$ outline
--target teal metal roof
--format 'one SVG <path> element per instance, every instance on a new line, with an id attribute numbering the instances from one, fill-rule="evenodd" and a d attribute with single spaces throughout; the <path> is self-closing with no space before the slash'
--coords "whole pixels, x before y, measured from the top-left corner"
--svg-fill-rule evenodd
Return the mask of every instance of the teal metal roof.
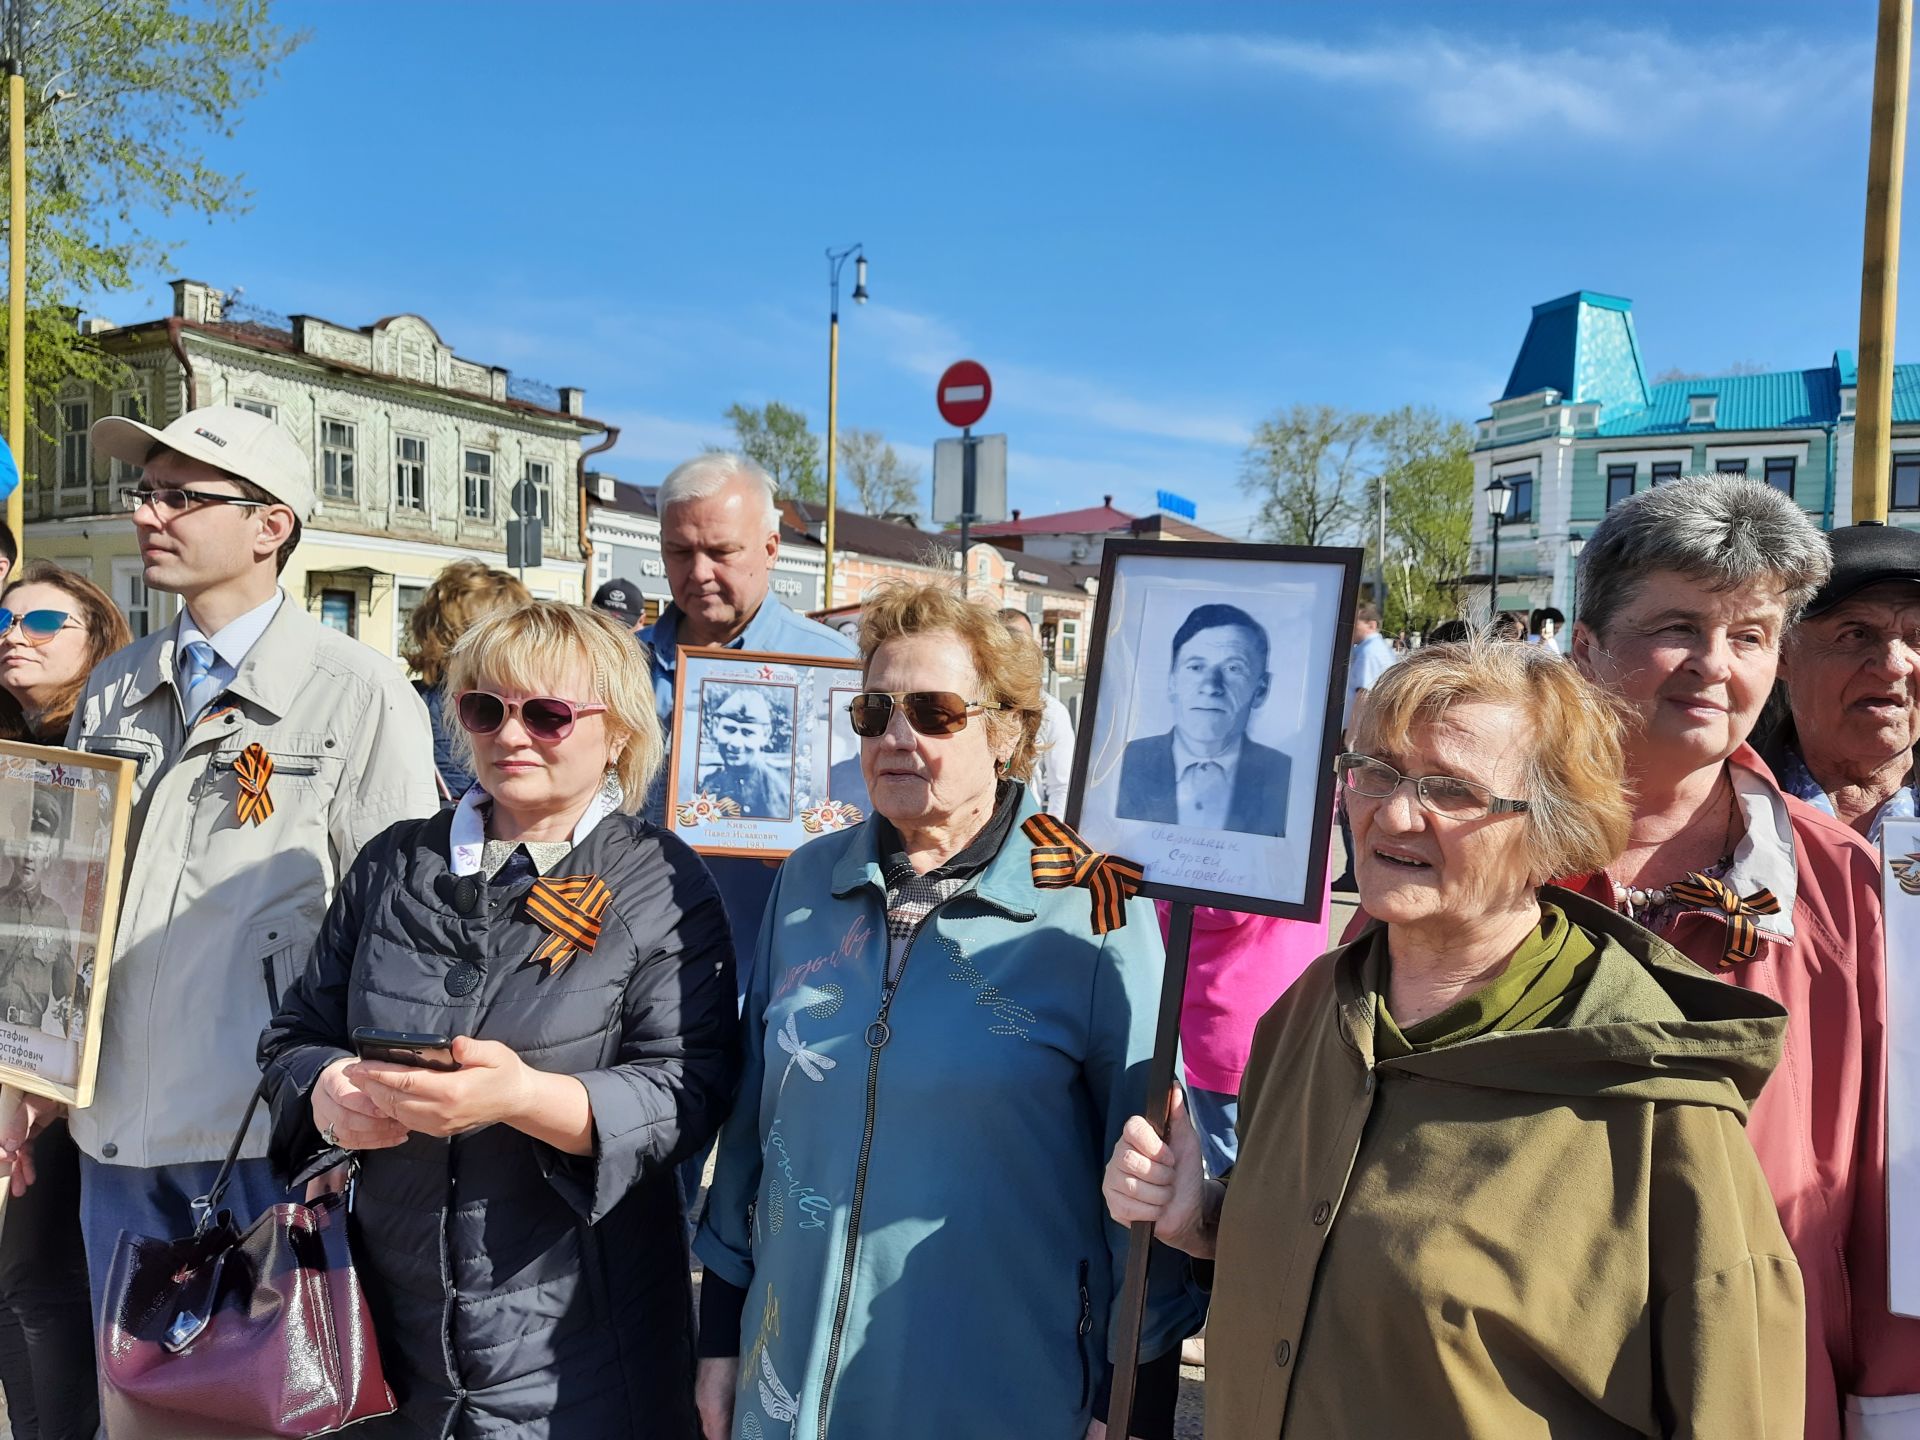
<path id="1" fill-rule="evenodd" d="M 1839 415 L 1839 386 L 1833 366 L 1816 369 L 1673 381 L 1653 386 L 1647 408 L 1605 418 L 1597 430 L 1602 437 L 1659 434 L 1702 433 L 1805 428 L 1832 424 Z M 1708 395 L 1719 397 L 1714 424 L 1710 426 L 1690 424 L 1691 398 Z M 1916 415 L 1920 417 L 1920 373 L 1911 378 Z"/>
<path id="2" fill-rule="evenodd" d="M 1895 364 L 1891 423 L 1920 423 L 1920 364 Z"/>
<path id="3" fill-rule="evenodd" d="M 1639 408 L 1647 402 L 1646 387 L 1631 316 L 1630 300 L 1583 290 L 1534 306 L 1529 328 L 1501 399 L 1511 399 L 1551 388 L 1567 400 Z"/>

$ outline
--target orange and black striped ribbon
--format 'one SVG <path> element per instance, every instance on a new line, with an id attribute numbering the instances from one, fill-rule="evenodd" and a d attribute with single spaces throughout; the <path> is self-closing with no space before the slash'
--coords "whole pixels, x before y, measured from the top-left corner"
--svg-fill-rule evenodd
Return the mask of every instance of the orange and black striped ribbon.
<path id="1" fill-rule="evenodd" d="M 268 787 L 274 768 L 271 757 L 262 745 L 256 742 L 247 746 L 234 763 L 234 770 L 239 789 L 236 799 L 236 816 L 241 825 L 250 822 L 258 826 L 273 814 L 273 803 Z"/>
<path id="2" fill-rule="evenodd" d="M 1144 878 L 1143 867 L 1132 860 L 1093 851 L 1067 824 L 1043 812 L 1030 817 L 1021 828 L 1034 843 L 1031 862 L 1034 883 L 1041 888 L 1062 888 L 1075 885 L 1089 889 L 1092 900 L 1092 927 L 1096 936 L 1126 924 L 1125 903 L 1136 894 Z"/>
<path id="3" fill-rule="evenodd" d="M 612 897 L 609 889 L 596 875 L 586 875 L 536 879 L 526 899 L 527 914 L 550 933 L 531 958 L 547 966 L 549 975 L 560 973 L 579 951 L 592 951 L 600 932 L 602 918 Z"/>
<path id="4" fill-rule="evenodd" d="M 1765 886 L 1743 899 L 1720 879 L 1691 872 L 1684 879 L 1668 887 L 1670 897 L 1684 903 L 1719 912 L 1726 916 L 1729 928 L 1728 941 L 1721 962 L 1723 967 L 1755 959 L 1759 950 L 1758 930 L 1753 917 L 1780 913 L 1780 903 Z"/>

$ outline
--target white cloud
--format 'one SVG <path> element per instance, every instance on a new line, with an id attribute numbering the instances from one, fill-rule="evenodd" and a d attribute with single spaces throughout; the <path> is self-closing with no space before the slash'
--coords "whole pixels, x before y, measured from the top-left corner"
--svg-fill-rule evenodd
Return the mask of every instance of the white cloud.
<path id="1" fill-rule="evenodd" d="M 1490 40 L 1428 28 L 1382 33 L 1352 41 L 1311 40 L 1256 32 L 1145 34 L 1095 42 L 1081 54 L 1098 67 L 1211 80 L 1239 75 L 1257 79 L 1289 78 L 1378 97 L 1385 104 L 1403 106 L 1434 132 L 1461 141 L 1580 139 L 1651 144 L 1684 138 L 1742 137 L 1806 122 L 1813 111 L 1857 110 L 1870 89 L 1872 55 L 1866 41 L 1817 41 L 1775 32 L 1718 36 L 1685 43 L 1662 31 L 1558 27 L 1559 44 L 1542 45 L 1537 34 L 1522 40 Z"/>

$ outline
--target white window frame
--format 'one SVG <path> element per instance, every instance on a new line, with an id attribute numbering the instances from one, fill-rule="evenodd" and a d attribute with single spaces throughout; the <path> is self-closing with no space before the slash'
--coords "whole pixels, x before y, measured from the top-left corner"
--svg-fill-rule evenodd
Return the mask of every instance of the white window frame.
<path id="1" fill-rule="evenodd" d="M 127 620 L 135 640 L 150 635 L 166 623 L 158 599 L 159 593 L 146 587 L 143 562 L 136 558 L 115 557 L 111 562 L 112 599 Z"/>
<path id="2" fill-rule="evenodd" d="M 1081 649 L 1081 622 L 1078 617 L 1062 616 L 1056 623 L 1056 644 L 1055 667 L 1061 670 L 1076 670 L 1080 668 L 1084 659 Z"/>
<path id="3" fill-rule="evenodd" d="M 430 587 L 431 581 L 426 579 L 395 577 L 391 650 L 404 668 L 406 663 L 401 648 L 407 638 L 407 621 Z M 409 593 L 414 596 L 413 604 L 409 606 L 403 603 L 403 597 Z"/>
<path id="4" fill-rule="evenodd" d="M 257 414 L 277 422 L 278 407 L 275 403 L 249 396 L 233 397 L 230 402 L 234 407 Z"/>
<path id="5" fill-rule="evenodd" d="M 67 395 L 58 400 L 60 422 L 57 490 L 64 494 L 84 494 L 92 488 L 90 431 L 93 415 L 93 402 L 87 395 Z M 79 458 L 77 481 L 70 481 L 69 455 L 76 452 Z M 78 407 L 83 418 L 77 428 L 69 423 L 69 407 Z"/>
<path id="6" fill-rule="evenodd" d="M 1712 426 L 1716 424 L 1718 395 L 1697 395 L 1689 397 L 1689 424 L 1696 425 Z"/>
<path id="7" fill-rule="evenodd" d="M 319 477 L 321 481 L 321 500 L 344 504 L 358 503 L 358 426 L 356 422 L 324 414 L 319 417 Z M 327 487 L 330 464 L 336 457 L 345 459 L 346 493 L 333 493 Z M 330 443 L 328 436 L 328 426 L 340 426 L 346 431 L 347 441 L 344 447 Z"/>
<path id="8" fill-rule="evenodd" d="M 491 523 L 495 514 L 494 495 L 498 456 L 496 452 L 483 447 L 463 445 L 461 471 L 461 514 L 463 519 Z M 479 492 L 484 503 L 477 507 L 474 502 L 475 483 L 484 480 L 484 492 Z M 483 473 L 471 469 L 470 462 L 477 457 L 483 457 L 487 465 Z"/>
<path id="9" fill-rule="evenodd" d="M 550 533 L 553 525 L 553 491 L 552 480 L 554 468 L 550 461 L 528 458 L 523 461 L 523 480 L 535 485 L 538 495 L 537 511 L 544 533 Z"/>
<path id="10" fill-rule="evenodd" d="M 392 508 L 397 512 L 415 513 L 424 516 L 428 514 L 431 446 L 428 437 L 396 431 L 393 436 L 393 477 Z M 404 499 L 401 480 L 403 466 L 416 468 L 417 502 Z M 407 443 L 418 444 L 419 456 L 417 461 L 403 459 L 402 450 Z"/>
<path id="11" fill-rule="evenodd" d="M 144 377 L 137 384 L 116 390 L 113 402 L 113 414 L 141 423 L 150 423 L 149 391 Z M 130 485 L 138 481 L 143 472 L 144 466 L 116 459 L 113 463 L 113 480 L 116 485 Z"/>

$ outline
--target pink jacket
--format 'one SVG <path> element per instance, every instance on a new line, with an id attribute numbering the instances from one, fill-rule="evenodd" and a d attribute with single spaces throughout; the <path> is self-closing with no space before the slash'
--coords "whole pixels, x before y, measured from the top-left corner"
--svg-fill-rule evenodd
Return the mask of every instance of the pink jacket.
<path id="1" fill-rule="evenodd" d="M 1237 1096 L 1258 1021 L 1310 963 L 1327 949 L 1327 906 L 1323 896 L 1319 921 L 1291 921 L 1210 907 L 1196 907 L 1181 1020 L 1182 1051 L 1188 1083 L 1197 1088 Z M 1170 930 L 1170 905 L 1157 902 L 1164 937 Z"/>
<path id="2" fill-rule="evenodd" d="M 1757 921 L 1764 945 L 1755 961 L 1722 966 L 1728 926 L 1718 913 L 1686 910 L 1673 919 L 1663 938 L 1715 975 L 1773 998 L 1789 1011 L 1788 1035 L 1782 1061 L 1753 1108 L 1747 1128 L 1804 1275 L 1809 1353 L 1807 1440 L 1838 1440 L 1844 1434 L 1866 1440 L 1920 1437 L 1920 1320 L 1895 1317 L 1888 1310 L 1888 1224 L 1885 1155 L 1886 1047 L 1885 967 L 1878 855 L 1855 831 L 1781 791 L 1754 751 L 1744 746 L 1732 757 L 1734 779 L 1748 827 L 1727 882 L 1743 897 L 1764 886 L 1781 902 L 1781 914 Z M 1600 873 L 1565 884 L 1612 905 L 1613 881 Z"/>

